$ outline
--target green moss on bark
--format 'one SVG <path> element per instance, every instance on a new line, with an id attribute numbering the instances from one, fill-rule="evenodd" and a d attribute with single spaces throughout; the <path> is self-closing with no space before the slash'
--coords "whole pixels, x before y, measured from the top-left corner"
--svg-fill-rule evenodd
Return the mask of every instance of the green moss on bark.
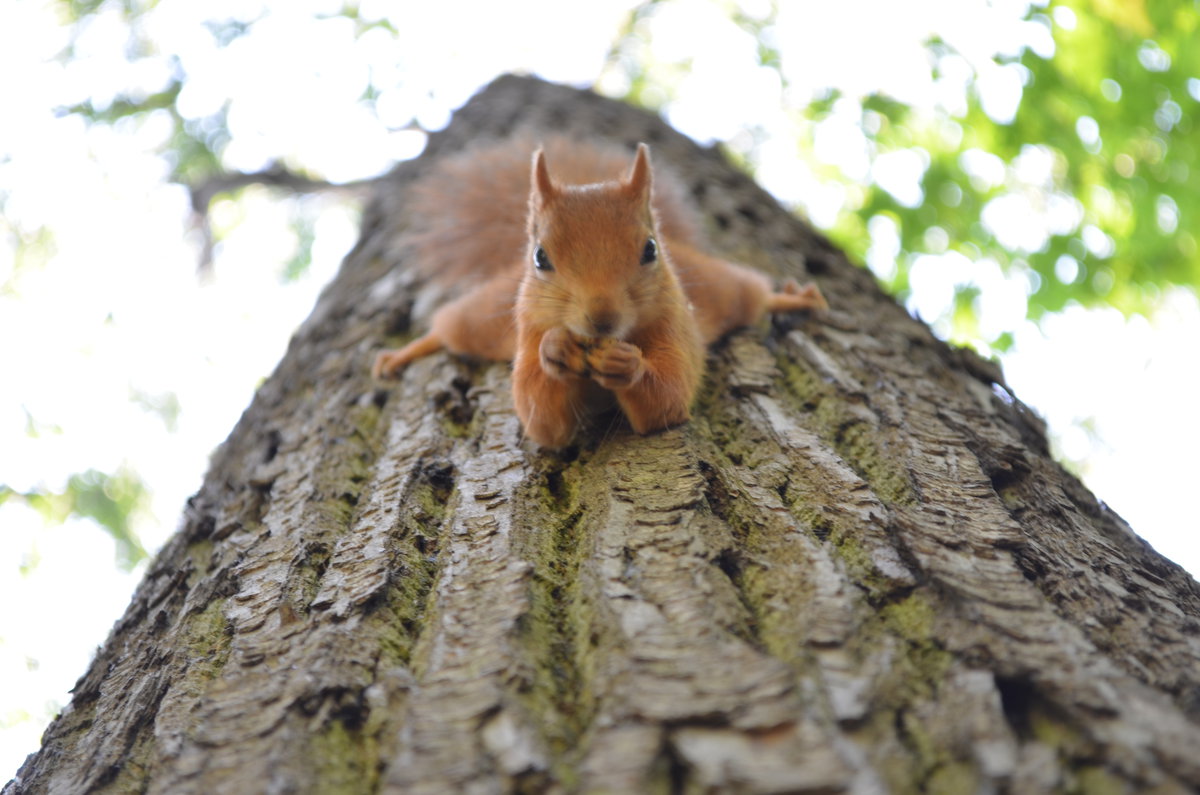
<path id="1" fill-rule="evenodd" d="M 789 395 L 796 405 L 798 418 L 811 423 L 814 431 L 827 443 L 869 484 L 876 495 L 886 502 L 896 505 L 906 505 L 918 502 L 909 473 L 888 450 L 881 433 L 867 420 L 871 415 L 870 409 L 859 409 L 857 402 L 862 398 L 838 394 L 835 387 L 821 379 L 808 366 L 781 353 L 776 359 Z"/>
<path id="2" fill-rule="evenodd" d="M 561 785 L 570 788 L 577 774 L 572 764 L 584 730 L 591 720 L 595 700 L 591 687 L 594 663 L 590 638 L 594 605 L 585 595 L 581 564 L 588 555 L 590 540 L 588 528 L 581 523 L 580 462 L 568 463 L 547 457 L 540 460 L 541 471 L 529 481 L 521 496 L 527 507 L 527 524 L 513 543 L 519 555 L 533 564 L 529 609 L 519 622 L 519 638 L 533 665 L 528 683 L 522 694 L 532 714 L 540 716 L 542 737 L 554 760 L 550 776 Z"/>
<path id="3" fill-rule="evenodd" d="M 312 736 L 310 743 L 313 778 L 311 791 L 325 795 L 357 795 L 378 791 L 380 771 L 376 739 L 364 733 L 361 729 L 349 727 L 343 720 L 333 719 Z"/>
<path id="4" fill-rule="evenodd" d="M 217 678 L 228 661 L 232 644 L 232 631 L 224 612 L 225 600 L 217 599 L 208 604 L 204 610 L 189 617 L 184 630 L 184 647 L 187 653 L 188 669 L 185 676 L 207 682 Z"/>
<path id="5" fill-rule="evenodd" d="M 432 461 L 425 464 L 418 479 L 411 485 L 400 502 L 397 533 L 389 546 L 389 552 L 396 562 L 384 597 L 376 609 L 369 611 L 363 620 L 379 640 L 381 651 L 380 668 L 416 665 L 415 649 L 423 629 L 436 580 L 449 507 L 452 472 L 449 464 Z"/>

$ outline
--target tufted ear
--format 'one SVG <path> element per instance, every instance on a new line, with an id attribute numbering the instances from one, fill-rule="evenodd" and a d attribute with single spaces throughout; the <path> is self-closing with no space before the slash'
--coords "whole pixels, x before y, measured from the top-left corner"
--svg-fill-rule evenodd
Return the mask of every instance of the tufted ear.
<path id="1" fill-rule="evenodd" d="M 535 152 L 533 157 L 531 201 L 537 205 L 543 205 L 552 200 L 558 193 L 557 188 L 552 181 L 547 167 L 543 149 L 539 147 Z"/>
<path id="2" fill-rule="evenodd" d="M 624 189 L 631 195 L 638 198 L 648 206 L 651 194 L 652 180 L 649 151 L 647 145 L 639 142 L 633 166 L 624 184 Z"/>

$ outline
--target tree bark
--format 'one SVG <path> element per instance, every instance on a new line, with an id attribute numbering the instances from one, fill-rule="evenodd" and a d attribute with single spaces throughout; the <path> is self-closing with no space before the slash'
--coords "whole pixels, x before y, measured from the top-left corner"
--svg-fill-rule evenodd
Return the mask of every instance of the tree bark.
<path id="1" fill-rule="evenodd" d="M 1155 552 L 1049 457 L 1041 423 L 1009 392 L 995 366 L 938 341 L 823 238 L 711 151 L 699 148 L 647 113 L 576 90 L 508 76 L 472 99 L 419 158 L 383 180 L 365 215 L 362 238 L 213 462 L 204 484 L 64 710 L 4 793 L 497 792 L 1188 792 L 1200 788 L 1200 592 L 1193 578 Z M 692 423 L 647 437 L 603 426 L 564 453 L 542 452 L 523 442 L 510 400 L 508 368 L 437 355 L 413 364 L 396 386 L 383 390 L 368 378 L 373 352 L 418 334 L 441 293 L 404 266 L 405 186 L 431 162 L 475 140 L 505 135 L 521 124 L 648 144 L 683 176 L 708 218 L 716 250 L 775 274 L 818 280 L 833 310 L 738 332 L 715 347 Z"/>

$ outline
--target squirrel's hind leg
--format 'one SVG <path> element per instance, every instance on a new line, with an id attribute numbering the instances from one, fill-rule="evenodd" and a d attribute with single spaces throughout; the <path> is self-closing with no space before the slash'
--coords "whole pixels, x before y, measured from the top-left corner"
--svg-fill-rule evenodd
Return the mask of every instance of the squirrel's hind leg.
<path id="1" fill-rule="evenodd" d="M 771 313 L 815 309 L 824 310 L 829 308 L 826 300 L 815 283 L 809 283 L 802 286 L 794 279 L 789 278 L 781 286 L 781 291 L 769 293 L 766 302 L 766 309 Z"/>
<path id="2" fill-rule="evenodd" d="M 375 378 L 393 377 L 409 363 L 444 348 L 455 354 L 496 361 L 508 361 L 513 358 L 515 347 L 515 327 L 512 310 L 518 283 L 510 277 L 499 276 L 485 282 L 475 289 L 442 306 L 434 312 L 429 332 L 397 350 L 382 351 L 376 358 L 372 371 Z"/>
<path id="3" fill-rule="evenodd" d="M 375 379 L 393 378 L 410 362 L 438 351 L 443 347 L 442 340 L 432 331 L 411 342 L 399 349 L 382 351 L 377 355 L 372 368 L 372 374 Z"/>

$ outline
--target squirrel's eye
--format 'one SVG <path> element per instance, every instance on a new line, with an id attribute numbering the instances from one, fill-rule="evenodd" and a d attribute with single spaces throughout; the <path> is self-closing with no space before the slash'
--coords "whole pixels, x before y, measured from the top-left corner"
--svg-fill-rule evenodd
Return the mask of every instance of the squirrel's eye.
<path id="1" fill-rule="evenodd" d="M 550 260 L 544 249 L 539 245 L 534 252 L 534 264 L 536 269 L 544 271 L 553 271 L 554 269 Z"/>
<path id="2" fill-rule="evenodd" d="M 642 253 L 641 260 L 641 265 L 647 265 L 657 260 L 657 250 L 655 240 L 652 238 L 648 238 Z"/>

